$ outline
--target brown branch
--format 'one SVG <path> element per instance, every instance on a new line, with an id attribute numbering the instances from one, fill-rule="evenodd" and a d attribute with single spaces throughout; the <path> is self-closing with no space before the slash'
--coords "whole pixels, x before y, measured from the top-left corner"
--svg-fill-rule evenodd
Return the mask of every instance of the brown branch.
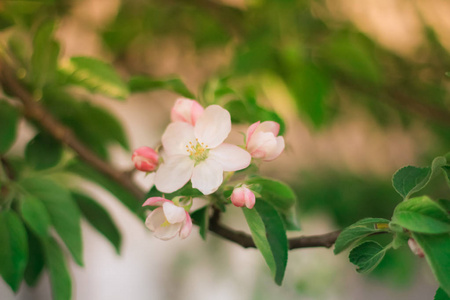
<path id="1" fill-rule="evenodd" d="M 32 96 L 21 84 L 17 79 L 9 66 L 0 60 L 0 84 L 19 99 L 23 104 L 24 114 L 26 118 L 36 121 L 56 139 L 65 144 L 76 152 L 81 159 L 131 192 L 139 201 L 145 198 L 145 192 L 136 185 L 128 175 L 127 172 L 121 172 L 117 170 L 109 164 L 101 159 L 81 142 L 77 138 L 72 131 L 57 120 L 41 105 L 34 100 Z M 252 237 L 245 233 L 233 230 L 219 223 L 220 215 L 220 211 L 216 210 L 210 220 L 209 230 L 215 233 L 225 239 L 240 245 L 245 248 L 251 247 L 255 247 Z M 308 236 L 289 239 L 289 249 L 303 248 L 308 247 L 331 247 L 334 243 L 339 232 L 335 231 L 324 235 Z"/>

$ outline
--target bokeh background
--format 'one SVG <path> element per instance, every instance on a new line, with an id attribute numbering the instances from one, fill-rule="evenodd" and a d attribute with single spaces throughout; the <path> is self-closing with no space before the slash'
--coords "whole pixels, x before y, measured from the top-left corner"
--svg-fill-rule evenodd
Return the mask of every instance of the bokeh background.
<path id="1" fill-rule="evenodd" d="M 257 96 L 259 105 L 274 109 L 286 122 L 286 151 L 280 158 L 262 166 L 262 174 L 287 181 L 298 195 L 297 211 L 303 234 L 318 234 L 342 228 L 364 217 L 391 217 L 392 211 L 401 198 L 393 189 L 390 182 L 393 172 L 405 165 L 428 165 L 433 157 L 450 151 L 450 79 L 446 74 L 450 69 L 450 2 L 443 0 L 319 0 L 315 1 L 225 0 L 67 0 L 25 1 L 21 11 L 13 11 L 6 0 L 0 2 L 1 20 L 17 15 L 23 16 L 23 33 L 33 30 L 32 19 L 58 18 L 57 40 L 62 44 L 61 61 L 80 55 L 96 57 L 112 63 L 125 79 L 139 73 L 161 78 L 181 78 L 196 95 L 207 97 L 209 89 L 220 84 Z M 291 251 L 283 287 L 274 284 L 260 254 L 255 249 L 245 249 L 210 234 L 206 242 L 201 241 L 196 228 L 187 240 L 160 241 L 154 238 L 141 222 L 109 194 L 85 183 L 112 215 L 123 235 L 122 255 L 118 256 L 112 246 L 87 224 L 83 224 L 85 267 L 70 265 L 74 281 L 73 299 L 246 299 L 404 299 L 415 300 L 432 299 L 437 285 L 424 261 L 416 257 L 407 249 L 389 252 L 380 266 L 369 276 L 358 275 L 344 253 L 335 257 L 330 249 L 305 249 Z M 156 147 L 169 119 L 169 110 L 178 96 L 168 90 L 131 95 L 124 103 L 97 96 L 95 102 L 105 107 L 121 120 L 133 149 L 143 145 Z M 50 299 L 49 280 L 45 273 L 36 288 L 22 287 L 16 296 L 4 282 L 0 281 L 0 299 Z M 110 147 L 113 164 L 124 171 L 131 168 L 130 154 L 117 147 Z M 33 128 L 22 122 L 19 137 L 11 152 L 22 153 L 26 143 L 33 135 Z M 225 222 L 236 228 L 248 231 L 240 209 L 230 209 Z M 11 29 L 0 32 L 0 41 L 4 46 L 13 35 L 22 36 Z M 137 174 L 136 179 L 142 187 L 150 188 L 153 178 Z M 236 126 L 234 139 L 238 140 L 248 124 Z"/>

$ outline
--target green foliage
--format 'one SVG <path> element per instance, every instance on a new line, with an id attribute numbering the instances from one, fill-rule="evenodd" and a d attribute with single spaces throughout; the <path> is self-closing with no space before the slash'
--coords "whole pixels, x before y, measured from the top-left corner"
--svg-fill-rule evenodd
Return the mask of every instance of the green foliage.
<path id="1" fill-rule="evenodd" d="M 209 223 L 209 208 L 210 207 L 206 206 L 195 211 L 190 214 L 194 224 L 200 227 L 199 232 L 199 233 L 203 240 L 207 240 L 206 239 Z"/>
<path id="2" fill-rule="evenodd" d="M 432 235 L 412 232 L 412 236 L 423 250 L 425 254 L 426 259 L 432 270 L 442 289 L 450 296 L 450 257 L 449 253 L 450 245 L 450 234 L 447 233 L 443 234 L 436 234 Z"/>
<path id="3" fill-rule="evenodd" d="M 434 300 L 450 300 L 450 296 L 441 288 L 439 288 L 436 292 L 436 294 L 434 298 Z"/>
<path id="4" fill-rule="evenodd" d="M 128 83 L 129 88 L 132 93 L 145 92 L 156 90 L 168 90 L 176 93 L 187 98 L 194 99 L 196 98 L 189 90 L 181 80 L 177 78 L 164 80 L 157 80 L 153 78 L 146 76 L 135 76 L 130 79 Z"/>
<path id="5" fill-rule="evenodd" d="M 48 269 L 52 288 L 52 294 L 54 300 L 70 300 L 72 292 L 72 287 L 70 275 L 65 261 L 64 255 L 57 242 L 52 238 L 43 241 L 43 249 L 44 249 L 46 265 Z"/>
<path id="6" fill-rule="evenodd" d="M 17 292 L 23 277 L 28 258 L 27 237 L 23 224 L 15 212 L 10 210 L 8 211 L 0 211 L 0 241 L 1 245 L 0 250 L 0 274 L 13 291 Z"/>
<path id="7" fill-rule="evenodd" d="M 271 271 L 275 281 L 279 285 L 281 285 L 284 276 L 288 255 L 288 242 L 283 222 L 277 211 L 269 204 L 261 200 L 257 200 L 254 209 L 242 208 L 252 234 L 252 238 L 265 260 Z"/>
<path id="8" fill-rule="evenodd" d="M 27 229 L 28 243 L 28 251 L 29 255 L 27 265 L 25 271 L 24 278 L 26 282 L 29 286 L 34 286 L 37 284 L 39 277 L 42 272 L 44 268 L 45 260 L 43 252 L 41 243 L 35 235 Z"/>
<path id="9" fill-rule="evenodd" d="M 446 158 L 441 156 L 435 158 L 432 163 L 432 167 L 420 168 L 409 166 L 405 167 L 397 171 L 394 175 L 392 181 L 393 185 L 395 189 L 400 195 L 406 199 L 414 193 L 419 191 L 425 187 L 440 168 L 446 164 Z"/>
<path id="10" fill-rule="evenodd" d="M 254 189 L 255 188 L 264 200 L 278 210 L 283 211 L 287 211 L 295 205 L 296 199 L 296 195 L 288 185 L 280 181 L 275 180 L 257 176 L 259 177 L 253 177 L 247 180 L 246 183 L 248 185 L 255 185 Z"/>
<path id="11" fill-rule="evenodd" d="M 72 193 L 72 197 L 76 202 L 82 214 L 90 224 L 104 236 L 108 239 L 115 248 L 117 253 L 120 254 L 120 249 L 122 240 L 121 235 L 117 227 L 108 212 L 99 204 L 91 198 L 79 193 Z"/>
<path id="12" fill-rule="evenodd" d="M 399 204 L 394 211 L 392 219 L 393 222 L 411 231 L 423 233 L 436 234 L 450 232 L 450 218 L 446 211 L 437 203 L 432 200 L 429 197 L 423 196 L 421 197 L 412 198 Z"/>
<path id="13" fill-rule="evenodd" d="M 50 168 L 56 166 L 62 158 L 63 150 L 61 143 L 56 140 L 48 134 L 40 132 L 31 140 L 28 143 L 25 150 L 25 156 L 27 163 L 33 167 L 37 170 L 40 170 Z"/>
<path id="14" fill-rule="evenodd" d="M 384 256 L 386 251 L 389 248 L 385 247 L 384 248 L 376 242 L 372 241 L 367 241 L 352 249 L 349 255 L 350 262 L 354 264 L 358 267 L 357 271 L 360 273 L 367 273 L 372 271 L 380 263 Z"/>
<path id="15" fill-rule="evenodd" d="M 7 102 L 1 99 L 0 100 L 0 154 L 2 154 L 9 150 L 16 138 L 16 133 L 19 119 L 19 115 L 17 110 L 11 105 Z"/>
<path id="16" fill-rule="evenodd" d="M 48 235 L 48 231 L 51 225 L 50 217 L 44 204 L 37 198 L 32 196 L 27 195 L 23 197 L 21 205 L 20 210 L 21 215 L 24 221 L 33 232 L 37 235 L 42 238 L 46 238 Z"/>
<path id="17" fill-rule="evenodd" d="M 82 240 L 81 235 L 80 212 L 71 196 L 70 192 L 63 187 L 51 180 L 46 178 L 31 177 L 22 180 L 19 184 L 28 193 L 37 198 L 43 203 L 46 208 L 53 226 L 58 234 L 64 242 L 71 253 L 76 263 L 83 266 Z"/>
<path id="18" fill-rule="evenodd" d="M 99 93 L 122 101 L 128 97 L 129 91 L 127 86 L 120 77 L 112 66 L 106 63 L 91 57 L 72 57 L 67 63 L 63 64 L 59 71 L 61 75 L 61 80 L 65 83 L 82 87 L 93 93 Z"/>
<path id="19" fill-rule="evenodd" d="M 146 196 L 147 198 L 154 197 L 162 197 L 168 199 L 172 199 L 178 196 L 193 197 L 199 197 L 204 195 L 198 190 L 192 187 L 192 185 L 190 181 L 188 183 L 178 190 L 172 193 L 163 193 L 157 190 L 155 186 L 153 186 L 147 194 Z"/>
<path id="20" fill-rule="evenodd" d="M 367 218 L 359 221 L 351 225 L 343 230 L 338 237 L 335 243 L 334 253 L 338 254 L 359 240 L 372 234 L 384 232 L 389 232 L 388 228 L 389 220 L 384 219 L 380 218 Z"/>

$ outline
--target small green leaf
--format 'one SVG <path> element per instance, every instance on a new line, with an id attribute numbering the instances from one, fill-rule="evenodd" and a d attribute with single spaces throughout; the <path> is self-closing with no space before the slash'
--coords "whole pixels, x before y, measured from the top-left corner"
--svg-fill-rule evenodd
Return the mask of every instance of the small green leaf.
<path id="1" fill-rule="evenodd" d="M 435 158 L 432 163 L 432 167 L 421 168 L 410 166 L 405 167 L 400 169 L 393 175 L 392 182 L 394 189 L 403 197 L 407 199 L 414 193 L 419 191 L 425 187 L 436 173 L 436 170 L 440 168 L 446 164 L 446 158 L 441 156 Z"/>
<path id="2" fill-rule="evenodd" d="M 56 140 L 51 136 L 47 134 L 41 132 L 36 135 L 27 145 L 25 151 L 25 155 L 27 162 L 37 170 L 40 170 L 50 168 L 56 166 L 61 159 L 62 158 L 63 150 L 61 143 Z"/>
<path id="3" fill-rule="evenodd" d="M 4 100 L 0 99 L 0 154 L 2 154 L 9 150 L 16 138 L 17 127 L 19 118 L 19 115 L 17 109 Z"/>
<path id="4" fill-rule="evenodd" d="M 59 70 L 65 81 L 70 84 L 81 86 L 94 93 L 100 93 L 107 96 L 121 100 L 127 99 L 129 92 L 128 87 L 120 77 L 112 66 L 100 60 L 90 57 L 72 57 L 67 63 L 62 65 Z"/>
<path id="5" fill-rule="evenodd" d="M 29 257 L 24 276 L 26 283 L 30 286 L 35 286 L 37 283 L 40 275 L 44 267 L 44 262 L 45 260 L 43 252 L 41 243 L 38 239 L 31 231 L 27 230 L 28 242 L 28 249 Z"/>
<path id="6" fill-rule="evenodd" d="M 288 253 L 288 242 L 282 220 L 277 211 L 269 204 L 261 200 L 257 200 L 253 209 L 243 208 L 243 211 L 252 234 L 253 240 L 263 256 L 271 271 L 275 281 L 279 285 L 281 285 L 284 275 L 287 263 Z"/>
<path id="7" fill-rule="evenodd" d="M 434 299 L 435 300 L 450 300 L 450 296 L 440 287 L 436 292 Z"/>
<path id="8" fill-rule="evenodd" d="M 450 245 L 450 234 L 429 235 L 425 234 L 417 233 L 413 232 L 412 236 L 423 250 L 425 254 L 426 259 L 432 270 L 432 271 L 439 283 L 441 288 L 450 296 L 450 257 L 449 253 Z"/>
<path id="9" fill-rule="evenodd" d="M 381 232 L 386 232 L 389 230 L 388 225 L 390 221 L 386 219 L 378 218 L 365 218 L 367 219 L 362 219 L 346 228 L 341 232 L 336 241 L 335 244 L 334 254 L 338 254 L 359 240 L 370 235 L 374 233 Z"/>
<path id="10" fill-rule="evenodd" d="M 111 217 L 107 211 L 99 204 L 92 199 L 84 195 L 77 193 L 71 193 L 78 206 L 80 210 L 88 222 L 103 235 L 108 239 L 115 248 L 117 253 L 120 254 L 121 240 L 121 235 L 119 231 Z"/>
<path id="11" fill-rule="evenodd" d="M 246 184 L 251 185 L 259 185 L 261 188 L 260 194 L 263 200 L 269 203 L 277 209 L 282 211 L 286 211 L 293 207 L 296 201 L 296 197 L 295 194 L 289 186 L 279 181 L 261 177 L 253 177 L 246 181 Z"/>
<path id="12" fill-rule="evenodd" d="M 70 300 L 72 295 L 72 290 L 71 279 L 66 263 L 63 252 L 60 248 L 58 244 L 54 239 L 50 237 L 43 242 L 44 254 L 45 252 L 46 265 L 49 271 L 50 278 L 52 289 L 52 295 L 54 300 Z"/>
<path id="13" fill-rule="evenodd" d="M 24 273 L 28 258 L 27 237 L 25 229 L 20 219 L 15 212 L 10 210 L 8 211 L 0 212 L 0 273 L 5 281 L 11 288 L 15 292 L 19 289 Z"/>
<path id="14" fill-rule="evenodd" d="M 83 259 L 80 216 L 80 212 L 72 198 L 69 191 L 49 179 L 45 178 L 30 177 L 22 180 L 19 183 L 26 191 L 41 201 L 45 206 L 49 214 L 52 223 L 55 229 L 68 248 L 77 264 L 83 265 Z"/>
<path id="15" fill-rule="evenodd" d="M 187 98 L 194 99 L 196 98 L 189 90 L 181 80 L 177 78 L 173 79 L 161 80 L 156 80 L 150 77 L 146 76 L 135 76 L 130 79 L 128 83 L 129 88 L 132 93 L 153 91 L 154 90 L 162 90 L 160 89 L 172 91 L 181 95 Z"/>
<path id="16" fill-rule="evenodd" d="M 204 195 L 198 190 L 194 188 L 192 188 L 192 186 L 191 182 L 188 182 L 188 183 L 178 190 L 172 193 L 166 194 L 168 193 L 161 193 L 161 192 L 157 190 L 155 186 L 153 186 L 147 194 L 146 198 L 153 197 L 163 197 L 167 199 L 172 199 L 175 197 L 179 196 L 194 197 L 199 197 Z"/>
<path id="17" fill-rule="evenodd" d="M 410 199 L 401 203 L 395 208 L 392 220 L 395 223 L 407 229 L 415 232 L 435 234 L 450 232 L 450 220 L 449 216 L 441 206 L 426 196 L 423 196 Z"/>
<path id="18" fill-rule="evenodd" d="M 57 63 L 60 47 L 58 43 L 53 39 L 53 35 L 55 28 L 55 24 L 53 21 L 49 21 L 42 24 L 37 31 L 33 41 L 33 51 L 31 59 L 31 80 L 36 88 L 40 89 L 45 85 L 54 81 L 56 73 Z"/>
<path id="19" fill-rule="evenodd" d="M 198 225 L 200 229 L 199 232 L 203 240 L 206 240 L 206 235 L 208 230 L 209 222 L 209 206 L 205 206 L 195 211 L 190 214 L 194 224 Z"/>
<path id="20" fill-rule="evenodd" d="M 25 196 L 21 204 L 21 214 L 25 222 L 38 236 L 43 237 L 48 236 L 48 229 L 51 223 L 50 218 L 47 212 L 45 205 L 38 199 L 32 196 Z"/>
<path id="21" fill-rule="evenodd" d="M 382 247 L 381 245 L 376 242 L 372 241 L 367 241 L 357 246 L 350 251 L 349 258 L 350 262 L 357 266 L 357 272 L 362 273 L 369 273 L 380 263 L 384 256 L 387 249 Z"/>

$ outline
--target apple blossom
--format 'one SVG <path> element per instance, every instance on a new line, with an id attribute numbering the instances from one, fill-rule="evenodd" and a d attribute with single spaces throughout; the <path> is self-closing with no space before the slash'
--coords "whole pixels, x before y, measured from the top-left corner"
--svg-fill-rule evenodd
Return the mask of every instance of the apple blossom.
<path id="1" fill-rule="evenodd" d="M 285 145 L 283 136 L 277 136 L 279 132 L 280 126 L 278 123 L 271 121 L 262 122 L 258 121 L 250 126 L 247 131 L 247 135 L 246 148 L 252 157 L 261 159 L 265 161 L 270 161 L 278 157 L 284 149 Z"/>
<path id="2" fill-rule="evenodd" d="M 164 198 L 158 197 L 151 197 L 144 202 L 143 206 L 160 206 L 149 214 L 145 222 L 146 227 L 154 232 L 154 236 L 162 240 L 168 240 L 173 238 L 178 234 L 183 239 L 190 235 L 192 227 L 192 221 L 188 212 L 182 207 L 177 205 L 173 202 Z"/>
<path id="3" fill-rule="evenodd" d="M 423 258 L 425 255 L 422 249 L 413 238 L 410 238 L 408 241 L 408 245 L 413 253 L 419 257 Z"/>
<path id="4" fill-rule="evenodd" d="M 231 202 L 237 207 L 241 207 L 245 206 L 250 209 L 255 205 L 255 195 L 247 186 L 243 185 L 243 186 L 235 188 L 232 193 L 231 196 Z"/>
<path id="5" fill-rule="evenodd" d="M 158 159 L 159 159 L 158 155 L 155 150 L 149 147 L 144 146 L 139 148 L 134 151 L 132 156 L 132 160 L 135 165 L 135 169 L 146 172 L 151 172 L 155 170 L 158 165 Z"/>
<path id="6" fill-rule="evenodd" d="M 171 111 L 171 120 L 174 122 L 185 122 L 194 125 L 204 110 L 202 106 L 196 101 L 185 98 L 179 98 L 175 103 Z"/>
<path id="7" fill-rule="evenodd" d="M 156 173 L 155 180 L 155 185 L 158 190 L 165 193 L 170 193 L 182 188 L 190 179 L 193 186 L 206 195 L 214 193 L 223 182 L 223 171 L 237 171 L 245 168 L 250 164 L 251 156 L 247 151 L 235 145 L 223 143 L 231 130 L 231 119 L 228 111 L 217 105 L 207 107 L 194 126 L 183 122 L 176 122 L 169 124 L 162 137 L 162 142 L 166 157 Z"/>

